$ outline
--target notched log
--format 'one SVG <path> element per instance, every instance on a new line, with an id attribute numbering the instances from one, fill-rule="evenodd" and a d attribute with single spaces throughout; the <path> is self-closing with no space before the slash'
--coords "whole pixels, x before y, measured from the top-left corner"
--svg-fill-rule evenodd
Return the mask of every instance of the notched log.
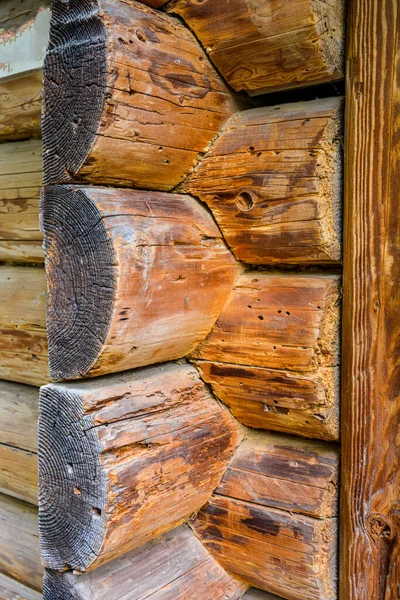
<path id="1" fill-rule="evenodd" d="M 70 0 L 67 4 L 62 0 L 54 0 L 50 44 L 44 67 L 44 109 L 43 126 L 45 183 L 76 181 L 152 189 L 170 190 L 183 179 L 238 105 L 231 92 L 211 65 L 192 33 L 176 18 L 153 10 L 138 3 L 119 0 Z"/>
<path id="2" fill-rule="evenodd" d="M 53 379 L 68 379 L 114 372 L 185 356 L 205 337 L 212 327 L 228 297 L 238 273 L 238 267 L 208 212 L 198 203 L 189 197 L 153 192 L 60 186 L 49 186 L 44 193 L 42 217 L 45 239 L 46 269 L 48 281 L 48 323 L 50 371 Z"/>
<path id="3" fill-rule="evenodd" d="M 238 259 L 251 264 L 287 263 L 334 264 L 341 261 L 342 231 L 342 131 L 343 101 L 339 98 L 328 99 L 255 109 L 241 112 L 234 116 L 180 189 L 197 196 L 206 202 L 220 226 L 226 240 Z"/>
<path id="4" fill-rule="evenodd" d="M 190 365 L 167 364 L 162 366 L 97 380 L 71 384 L 48 385 L 41 390 L 40 442 L 39 446 L 40 498 L 40 528 L 42 555 L 45 566 L 59 571 L 70 567 L 78 571 L 92 570 L 176 526 L 199 510 L 219 483 L 228 461 L 240 440 L 237 426 L 228 411 L 219 405 Z"/>
<path id="5" fill-rule="evenodd" d="M 227 2 L 220 0 L 174 0 L 168 4 L 168 11 L 180 15 L 193 30 L 220 72 L 235 90 L 244 90 L 253 95 L 279 90 L 333 81 L 342 78 L 344 70 L 345 20 L 345 0 L 336 0 L 327 2 L 323 0 L 297 0 L 290 2 L 283 0 L 270 0 L 263 2 L 256 0 L 231 0 Z"/>
<path id="6" fill-rule="evenodd" d="M 339 435 L 339 404 L 340 288 L 340 277 L 333 275 L 276 275 L 252 272 L 247 272 L 239 278 L 228 301 L 210 334 L 191 355 L 205 380 L 211 384 L 216 395 L 228 405 L 235 416 L 247 426 L 271 429 L 308 437 L 327 439 L 337 439 Z"/>

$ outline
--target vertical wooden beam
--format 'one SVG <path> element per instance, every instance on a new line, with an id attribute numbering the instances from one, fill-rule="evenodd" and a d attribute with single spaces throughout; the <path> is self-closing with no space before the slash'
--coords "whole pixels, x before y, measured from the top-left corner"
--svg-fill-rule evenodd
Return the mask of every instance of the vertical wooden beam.
<path id="1" fill-rule="evenodd" d="M 399 79 L 400 59 L 400 9 L 398 0 L 355 0 L 350 3 L 347 76 L 346 206 L 345 231 L 343 374 L 342 434 L 343 438 L 341 571 L 341 599 L 346 600 L 394 600 L 400 597 L 400 557 L 399 444 L 400 381 L 399 362 L 400 338 L 400 204 L 399 188 L 400 168 L 400 83 Z"/>

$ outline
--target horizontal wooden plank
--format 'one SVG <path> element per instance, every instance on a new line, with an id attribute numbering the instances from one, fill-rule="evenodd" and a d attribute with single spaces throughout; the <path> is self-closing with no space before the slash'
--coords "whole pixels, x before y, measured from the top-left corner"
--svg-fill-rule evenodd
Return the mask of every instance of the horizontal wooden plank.
<path id="1" fill-rule="evenodd" d="M 36 453 L 38 444 L 37 439 L 37 424 L 39 413 L 39 392 L 36 387 L 5 381 L 0 381 L 0 444 L 4 444 L 12 447 L 24 449 L 25 451 Z"/>
<path id="2" fill-rule="evenodd" d="M 228 301 L 210 334 L 191 355 L 205 380 L 211 384 L 216 395 L 230 407 L 234 415 L 246 425 L 325 439 L 337 439 L 339 435 L 339 376 L 338 372 L 340 337 L 340 279 L 335 275 L 274 274 L 247 272 L 239 278 Z"/>
<path id="3" fill-rule="evenodd" d="M 273 594 L 268 593 L 254 588 L 252 588 L 243 596 L 243 600 L 281 600 L 281 598 Z"/>
<path id="4" fill-rule="evenodd" d="M 78 576 L 69 572 L 62 574 L 52 571 L 46 571 L 44 583 L 44 600 L 53 600 L 57 598 L 73 598 L 77 600 L 188 600 L 194 598 L 201 600 L 240 600 L 247 586 L 228 575 L 203 547 L 188 527 L 181 527 L 149 543 L 143 547 L 133 551 L 89 573 Z"/>
<path id="5" fill-rule="evenodd" d="M 40 189 L 42 177 L 42 144 L 40 140 L 29 140 L 22 142 L 16 142 L 0 144 L 0 261 L 8 260 L 15 262 L 43 262 L 44 258 L 42 247 L 43 236 L 39 229 L 39 207 Z"/>
<path id="6" fill-rule="evenodd" d="M 188 196 L 110 188 L 48 186 L 44 193 L 42 217 L 45 236 L 46 269 L 49 290 L 48 311 L 49 358 L 51 376 L 55 380 L 101 375 L 183 357 L 197 346 L 210 330 L 222 309 L 239 273 L 239 268 L 208 211 L 198 202 Z M 74 289 L 74 302 L 70 301 Z"/>
<path id="7" fill-rule="evenodd" d="M 251 264 L 302 264 L 335 264 L 341 260 L 342 216 L 342 98 L 330 98 L 321 100 L 261 108 L 240 112 L 232 118 L 192 173 L 182 185 L 181 189 L 198 197 L 209 206 L 236 258 Z"/>
<path id="8" fill-rule="evenodd" d="M 38 592 L 22 584 L 15 580 L 0 573 L 0 598 L 3 600 L 42 600 L 42 595 Z"/>
<path id="9" fill-rule="evenodd" d="M 49 381 L 47 358 L 46 310 L 46 287 L 45 274 L 43 268 L 20 267 L 2 265 L 0 269 L 0 370 L 0 378 L 35 385 L 40 385 Z"/>
<path id="10" fill-rule="evenodd" d="M 39 424 L 40 446 L 40 526 L 43 561 L 48 568 L 59 570 L 70 568 L 80 571 L 92 570 L 180 524 L 201 508 L 217 486 L 240 439 L 238 428 L 230 413 L 217 402 L 191 365 L 168 363 L 161 366 L 139 370 L 122 375 L 70 384 L 51 384 L 41 389 L 41 414 Z"/>
<path id="11" fill-rule="evenodd" d="M 234 89 L 256 94 L 337 80 L 343 77 L 344 68 L 345 20 L 345 1 L 322 2 L 311 0 L 297 0 L 290 2 L 260 2 L 256 0 L 207 0 L 200 2 L 196 0 L 174 0 L 168 4 L 167 10 L 182 17 L 200 40 L 214 64 Z"/>
<path id="12" fill-rule="evenodd" d="M 37 509 L 29 504 L 4 495 L 0 495 L 0 570 L 2 574 L 17 580 L 23 584 L 36 590 L 42 590 L 43 569 L 40 558 Z"/>
<path id="13" fill-rule="evenodd" d="M 35 505 L 38 505 L 38 461 L 37 454 L 26 451 L 18 448 L 14 448 L 0 443 L 0 492 L 6 494 L 10 495 Z"/>

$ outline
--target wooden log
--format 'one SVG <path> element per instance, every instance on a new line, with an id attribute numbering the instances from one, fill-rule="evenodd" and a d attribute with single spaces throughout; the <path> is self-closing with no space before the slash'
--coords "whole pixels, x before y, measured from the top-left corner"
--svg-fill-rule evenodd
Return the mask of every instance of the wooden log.
<path id="1" fill-rule="evenodd" d="M 3 600 L 41 600 L 42 596 L 39 592 L 35 591 L 13 579 L 4 575 L 0 573 L 0 598 Z"/>
<path id="2" fill-rule="evenodd" d="M 42 268 L 8 266 L 2 265 L 0 269 L 0 287 L 1 291 L 0 316 L 0 378 L 33 385 L 40 385 L 49 381 L 47 358 L 46 313 L 46 287 L 45 274 Z"/>
<path id="3" fill-rule="evenodd" d="M 287 437 L 271 437 L 266 434 L 256 434 L 242 444 L 229 466 L 227 474 L 211 499 L 200 512 L 193 524 L 194 530 L 205 546 L 225 569 L 249 584 L 291 600 L 334 600 L 337 596 L 337 521 L 335 517 L 337 507 L 338 454 L 335 449 L 312 442 L 301 441 Z"/>
<path id="4" fill-rule="evenodd" d="M 339 375 L 338 370 L 340 337 L 339 278 L 335 275 L 302 275 L 247 272 L 241 276 L 211 333 L 192 354 L 202 376 L 212 387 L 216 395 L 229 406 L 233 414 L 243 423 L 252 427 L 276 430 L 303 436 L 337 440 L 339 433 Z"/>
<path id="5" fill-rule="evenodd" d="M 15 262 L 43 262 L 44 258 L 42 247 L 43 236 L 39 229 L 39 207 L 40 189 L 42 178 L 42 143 L 38 140 L 29 140 L 22 142 L 0 144 L 0 261 L 9 260 Z"/>
<path id="6" fill-rule="evenodd" d="M 46 265 L 49 291 L 48 310 L 49 358 L 51 376 L 55 380 L 97 375 L 182 357 L 195 348 L 211 329 L 227 299 L 238 273 L 237 264 L 221 238 L 221 234 L 207 211 L 193 199 L 186 196 L 105 188 L 84 188 L 68 186 L 50 186 L 45 189 L 42 216 L 45 239 Z"/>
<path id="7" fill-rule="evenodd" d="M 347 108 L 346 127 L 345 241 L 343 327 L 343 389 L 342 398 L 343 448 L 341 512 L 341 582 L 340 597 L 349 600 L 396 600 L 400 595 L 400 437 L 399 433 L 400 413 L 399 343 L 400 337 L 400 264 L 399 260 L 400 216 L 399 182 L 400 176 L 399 150 L 400 72 L 399 3 L 392 0 L 355 1 L 349 4 L 346 104 Z"/>
<path id="8" fill-rule="evenodd" d="M 0 42 L 2 50 L 0 68 L 0 140 L 23 139 L 33 136 L 40 136 L 41 124 L 41 105 L 42 69 L 45 51 L 48 41 L 50 22 L 50 0 L 20 0 L 17 7 L 13 0 L 4 0 L 0 6 Z"/>
<path id="9" fill-rule="evenodd" d="M 148 6 L 152 8 L 160 8 L 166 4 L 170 0 L 138 0 L 139 2 Z"/>
<path id="10" fill-rule="evenodd" d="M 38 590 L 42 589 L 43 570 L 40 559 L 37 509 L 29 504 L 4 495 L 0 495 L 0 573 L 14 579 L 31 588 Z"/>
<path id="11" fill-rule="evenodd" d="M 37 477 L 37 430 L 39 393 L 37 388 L 9 382 L 1 381 L 0 386 L 0 491 L 7 494 L 12 495 L 34 504 L 38 504 Z"/>
<path id="12" fill-rule="evenodd" d="M 44 600 L 124 600 L 187 600 L 195 598 L 199 600 L 240 600 L 247 586 L 228 575 L 204 548 L 187 527 L 183 526 L 101 567 L 93 572 L 78 576 L 70 572 L 62 573 L 47 570 L 44 580 Z"/>
<path id="13" fill-rule="evenodd" d="M 74 180 L 149 189 L 170 190 L 183 179 L 227 120 L 239 107 L 231 92 L 214 69 L 193 35 L 178 19 L 136 3 L 119 0 L 75 0 L 67 4 L 62 0 L 54 0 L 50 39 L 50 49 L 45 61 L 43 134 L 44 148 L 44 179 L 46 183 L 60 183 Z"/>
<path id="14" fill-rule="evenodd" d="M 208 0 L 201 2 L 194 0 L 175 0 L 168 5 L 168 11 L 181 16 L 193 31 L 206 49 L 209 56 L 220 72 L 235 90 L 244 90 L 253 95 L 284 89 L 329 82 L 342 78 L 344 69 L 345 0 L 336 0 L 332 2 L 323 2 L 312 0 L 298 0 L 294 2 L 245 0 L 232 0 L 228 3 L 221 0 Z"/>
<path id="15" fill-rule="evenodd" d="M 51 384 L 41 389 L 41 414 L 39 427 L 40 523 L 42 557 L 46 567 L 57 570 L 71 568 L 79 571 L 92 570 L 180 524 L 204 504 L 218 484 L 240 437 L 237 426 L 227 410 L 217 403 L 191 365 L 170 363 L 160 366 L 103 379 L 72 384 Z"/>
<path id="16" fill-rule="evenodd" d="M 182 191 L 196 195 L 209 206 L 236 258 L 251 264 L 291 263 L 330 264 L 341 261 L 342 187 L 342 138 L 341 131 L 343 102 L 339 97 L 256 109 L 239 113 L 233 117 L 182 187 Z"/>
<path id="17" fill-rule="evenodd" d="M 243 600 L 282 600 L 281 598 L 273 594 L 268 593 L 254 588 L 252 588 L 243 596 Z"/>

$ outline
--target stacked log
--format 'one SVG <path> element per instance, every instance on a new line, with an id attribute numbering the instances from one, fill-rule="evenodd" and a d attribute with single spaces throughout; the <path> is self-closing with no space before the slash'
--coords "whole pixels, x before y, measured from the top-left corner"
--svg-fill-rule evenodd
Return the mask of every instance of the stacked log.
<path id="1" fill-rule="evenodd" d="M 40 600 L 43 598 L 42 594 L 22 584 L 15 580 L 0 573 L 0 597 L 4 600 Z"/>

